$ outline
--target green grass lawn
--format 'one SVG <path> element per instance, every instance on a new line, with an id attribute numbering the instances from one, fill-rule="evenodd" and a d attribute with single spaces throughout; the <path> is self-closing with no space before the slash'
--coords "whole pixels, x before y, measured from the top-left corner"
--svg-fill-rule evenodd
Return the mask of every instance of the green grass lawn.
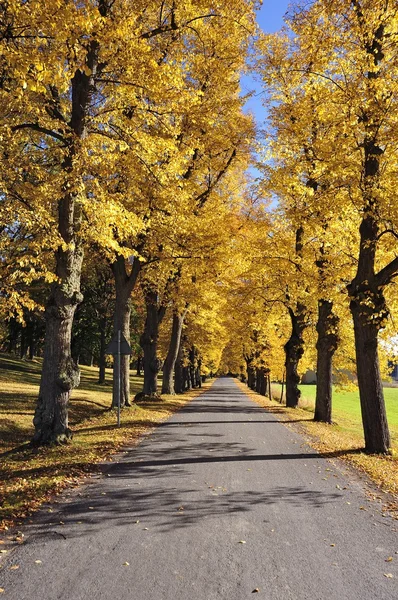
<path id="1" fill-rule="evenodd" d="M 358 434 L 362 431 L 361 413 L 358 389 L 347 391 L 336 389 L 334 385 L 333 389 L 332 410 L 333 420 L 339 426 Z M 384 387 L 384 393 L 387 415 L 393 446 L 398 447 L 398 388 L 388 387 Z M 302 394 L 299 405 L 303 409 L 313 413 L 315 403 L 316 389 L 316 385 L 311 384 L 299 385 Z M 272 387 L 273 393 L 276 397 L 280 398 L 281 385 L 272 383 Z"/>

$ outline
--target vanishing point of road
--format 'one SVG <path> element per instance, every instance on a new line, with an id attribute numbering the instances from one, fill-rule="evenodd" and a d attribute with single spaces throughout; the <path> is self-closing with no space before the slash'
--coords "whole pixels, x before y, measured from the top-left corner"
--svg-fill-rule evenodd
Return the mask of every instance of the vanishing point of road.
<path id="1" fill-rule="evenodd" d="M 40 511 L 32 524 L 23 527 L 25 543 L 10 551 L 3 560 L 0 577 L 4 600 L 242 600 L 249 598 L 272 600 L 398 600 L 398 523 L 382 511 L 382 505 L 368 496 L 361 481 L 337 459 L 327 460 L 307 445 L 303 437 L 250 400 L 231 379 L 221 378 L 208 390 L 143 439 L 139 445 L 118 456 L 115 462 L 105 465 L 100 476 L 92 478 L 81 487 L 64 494 L 59 502 Z"/>

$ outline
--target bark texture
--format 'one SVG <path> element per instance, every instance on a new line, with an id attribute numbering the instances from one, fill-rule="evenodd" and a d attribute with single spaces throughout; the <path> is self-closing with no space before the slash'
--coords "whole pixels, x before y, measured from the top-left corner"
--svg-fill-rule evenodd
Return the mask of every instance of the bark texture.
<path id="1" fill-rule="evenodd" d="M 115 290 L 116 294 L 114 318 L 114 335 L 116 335 L 119 329 L 130 344 L 131 294 L 136 284 L 141 264 L 139 260 L 134 260 L 130 272 L 127 271 L 125 258 L 119 255 L 116 260 L 111 266 L 115 282 Z M 120 406 L 131 406 L 130 397 L 130 356 L 122 354 L 120 368 L 121 372 L 120 387 Z M 117 377 L 116 370 L 117 368 L 116 361 L 114 361 L 113 370 L 113 385 L 112 408 L 117 408 Z"/>
<path id="2" fill-rule="evenodd" d="M 166 306 L 158 305 L 157 292 L 152 290 L 145 290 L 146 319 L 144 331 L 140 339 L 140 344 L 143 350 L 144 381 L 143 386 L 143 395 L 155 395 L 157 392 L 157 379 L 161 366 L 161 362 L 158 357 L 157 353 L 158 349 L 159 327 L 166 312 Z"/>
<path id="3" fill-rule="evenodd" d="M 183 335 L 181 335 L 177 356 L 174 369 L 174 389 L 176 394 L 180 394 L 184 393 L 184 368 L 183 364 L 184 354 L 184 344 L 185 340 Z"/>
<path id="4" fill-rule="evenodd" d="M 305 308 L 301 303 L 297 303 L 297 307 L 296 312 L 289 308 L 289 313 L 291 320 L 292 330 L 291 335 L 284 347 L 285 353 L 286 392 L 286 406 L 292 408 L 297 408 L 301 393 L 298 387 L 300 380 L 298 373 L 298 368 L 299 362 L 304 353 L 304 345 L 303 334 L 306 327 Z"/>
<path id="5" fill-rule="evenodd" d="M 173 316 L 170 342 L 167 355 L 163 367 L 162 394 L 175 394 L 173 374 L 180 346 L 183 324 L 186 312 L 185 310 L 181 315 L 178 311 L 174 311 Z"/>
<path id="6" fill-rule="evenodd" d="M 332 423 L 332 368 L 333 356 L 337 348 L 339 340 L 337 329 L 339 321 L 338 317 L 333 312 L 333 303 L 326 300 L 320 300 L 318 304 L 318 319 L 316 328 L 318 335 L 316 347 L 317 351 L 317 365 L 316 369 L 317 377 L 316 395 L 314 419 L 316 421 L 328 423 Z"/>

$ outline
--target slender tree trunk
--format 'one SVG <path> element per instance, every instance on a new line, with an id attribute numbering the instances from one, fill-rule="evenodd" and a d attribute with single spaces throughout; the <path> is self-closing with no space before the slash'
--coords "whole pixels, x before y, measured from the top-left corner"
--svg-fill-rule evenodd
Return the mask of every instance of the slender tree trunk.
<path id="1" fill-rule="evenodd" d="M 246 361 L 247 365 L 247 384 L 250 389 L 255 390 L 256 388 L 256 382 L 255 369 L 253 365 L 253 357 L 249 357 Z"/>
<path id="2" fill-rule="evenodd" d="M 267 388 L 267 382 L 266 373 L 264 368 L 261 368 L 260 373 L 261 374 L 260 381 L 260 394 L 264 396 L 266 396 Z"/>
<path id="3" fill-rule="evenodd" d="M 197 358 L 197 365 L 195 371 L 195 375 L 196 387 L 202 388 L 201 366 L 201 359 Z"/>
<path id="4" fill-rule="evenodd" d="M 20 346 L 20 358 L 23 359 L 26 357 L 27 351 L 28 350 L 27 337 L 26 327 L 22 327 L 21 329 Z"/>
<path id="5" fill-rule="evenodd" d="M 183 367 L 184 387 L 184 391 L 189 391 L 191 388 L 190 367 L 189 366 L 185 366 Z"/>
<path id="6" fill-rule="evenodd" d="M 195 388 L 196 386 L 195 374 L 196 362 L 196 355 L 195 348 L 193 345 L 190 349 L 189 354 L 189 372 L 190 388 Z"/>
<path id="7" fill-rule="evenodd" d="M 106 379 L 106 354 L 105 356 L 106 345 L 107 317 L 103 317 L 100 322 L 100 345 L 99 368 L 99 377 L 98 384 L 104 384 Z"/>
<path id="8" fill-rule="evenodd" d="M 256 368 L 255 373 L 256 373 L 255 378 L 255 391 L 258 393 L 260 393 L 261 385 L 261 372 L 259 368 Z"/>
<path id="9" fill-rule="evenodd" d="M 175 393 L 180 394 L 184 393 L 184 381 L 183 362 L 184 336 L 181 336 L 176 360 L 174 370 L 174 385 Z"/>
<path id="10" fill-rule="evenodd" d="M 15 318 L 10 318 L 8 325 L 9 332 L 8 341 L 7 353 L 16 354 L 17 350 L 17 342 L 19 333 L 19 329 L 18 324 Z"/>
<path id="11" fill-rule="evenodd" d="M 171 337 L 168 352 L 163 367 L 162 394 L 174 394 L 175 392 L 174 387 L 173 374 L 180 346 L 183 324 L 186 311 L 180 315 L 176 309 L 173 314 Z"/>
<path id="12" fill-rule="evenodd" d="M 164 306 L 158 306 L 157 295 L 157 291 L 145 291 L 146 317 L 144 331 L 140 339 L 140 344 L 143 350 L 144 379 L 143 392 L 146 395 L 155 395 L 157 392 L 157 378 L 161 367 L 161 363 L 157 355 L 159 331 L 159 326 L 164 316 L 166 309 Z"/>
<path id="13" fill-rule="evenodd" d="M 136 366 L 136 375 L 137 377 L 141 377 L 142 358 L 141 356 L 140 356 L 137 357 Z"/>
<path id="14" fill-rule="evenodd" d="M 286 406 L 292 408 L 297 408 L 301 393 L 298 387 L 300 380 L 298 373 L 298 368 L 299 362 L 304 352 L 304 345 L 303 334 L 306 326 L 305 317 L 305 307 L 298 302 L 296 314 L 290 307 L 289 311 L 292 327 L 292 332 L 290 338 L 284 347 L 285 351 L 286 389 Z"/>
<path id="15" fill-rule="evenodd" d="M 318 304 L 318 319 L 316 327 L 318 337 L 316 346 L 317 352 L 317 365 L 316 372 L 317 376 L 316 395 L 314 419 L 316 421 L 328 423 L 332 423 L 332 366 L 333 356 L 337 348 L 339 339 L 337 330 L 339 321 L 338 317 L 333 312 L 333 306 L 332 302 L 325 300 L 320 300 Z"/>

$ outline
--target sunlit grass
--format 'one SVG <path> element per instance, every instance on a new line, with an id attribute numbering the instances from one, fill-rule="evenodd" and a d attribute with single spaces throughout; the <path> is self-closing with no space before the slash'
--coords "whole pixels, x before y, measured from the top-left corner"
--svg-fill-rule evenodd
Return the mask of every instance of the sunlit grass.
<path id="1" fill-rule="evenodd" d="M 0 354 L 0 492 L 2 499 L 0 511 L 0 527 L 6 527 L 29 514 L 52 495 L 67 486 L 77 484 L 82 476 L 95 470 L 95 465 L 102 460 L 112 460 L 111 455 L 125 444 L 137 443 L 143 434 L 164 420 L 198 394 L 201 390 L 195 390 L 181 396 L 164 396 L 162 401 L 124 409 L 121 413 L 121 428 L 116 427 L 116 411 L 109 411 L 112 395 L 111 372 L 107 373 L 108 382 L 102 385 L 97 384 L 98 368 L 82 367 L 81 385 L 72 395 L 69 414 L 74 436 L 71 444 L 38 449 L 30 448 L 29 443 L 33 433 L 32 421 L 39 388 L 41 365 L 39 361 L 21 361 Z M 131 396 L 142 389 L 142 379 L 131 376 Z M 212 384 L 207 382 L 205 388 Z"/>

